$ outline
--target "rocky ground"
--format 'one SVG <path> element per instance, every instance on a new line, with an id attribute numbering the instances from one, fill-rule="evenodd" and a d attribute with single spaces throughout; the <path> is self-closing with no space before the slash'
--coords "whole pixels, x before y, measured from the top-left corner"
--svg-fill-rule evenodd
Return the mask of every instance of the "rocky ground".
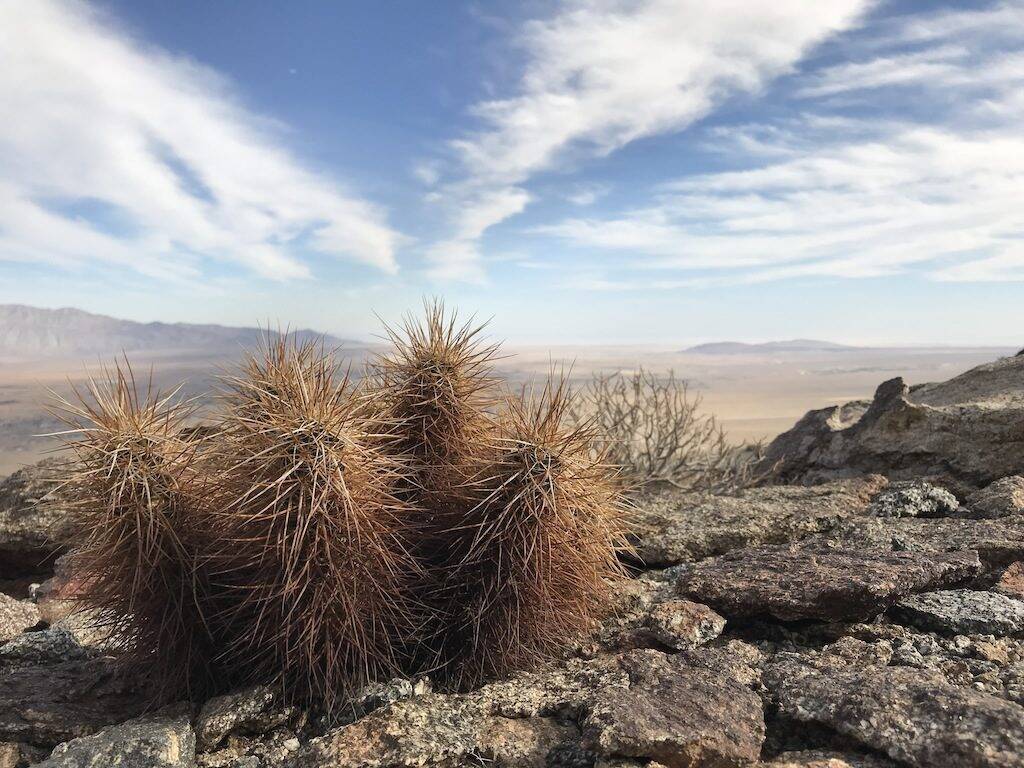
<path id="1" fill-rule="evenodd" d="M 267 767 L 506 766 L 861 768 L 892 766 L 1024 766 L 1024 476 L 1024 356 L 986 365 L 949 382 L 909 390 L 898 380 L 881 385 L 874 402 L 811 413 L 770 448 L 785 484 L 752 489 L 732 498 L 659 491 L 638 500 L 636 577 L 619 588 L 615 615 L 557 663 L 458 695 L 433 692 L 428 680 L 396 680 L 360 692 L 345 722 L 328 727 L 306 712 L 281 707 L 271 690 L 249 689 L 190 706 L 146 710 L 140 682 L 114 671 L 114 649 L 85 616 L 69 615 L 64 593 L 75 575 L 60 572 L 46 583 L 55 555 L 48 537 L 62 525 L 59 515 L 41 518 L 31 501 L 46 492 L 46 466 L 12 476 L 0 486 L 0 686 L 0 767 Z"/>

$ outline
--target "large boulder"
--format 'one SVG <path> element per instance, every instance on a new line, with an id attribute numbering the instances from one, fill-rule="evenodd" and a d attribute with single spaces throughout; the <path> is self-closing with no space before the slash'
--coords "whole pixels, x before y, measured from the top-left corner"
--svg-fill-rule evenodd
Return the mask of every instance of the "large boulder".
<path id="1" fill-rule="evenodd" d="M 68 520 L 67 510 L 60 505 L 55 478 L 60 463 L 51 458 L 20 470 L 0 482 L 0 578 L 16 578 L 34 574 L 45 574 L 61 549 L 61 542 Z"/>
<path id="2" fill-rule="evenodd" d="M 1024 356 L 1014 356 L 983 365 L 943 383 L 908 387 L 900 377 L 880 384 L 870 405 L 837 406 L 809 412 L 789 431 L 777 437 L 766 450 L 765 467 L 775 467 L 782 482 L 814 483 L 868 473 L 880 473 L 894 479 L 910 479 L 927 476 L 948 478 L 968 486 L 980 487 L 1005 476 L 1024 473 Z"/>

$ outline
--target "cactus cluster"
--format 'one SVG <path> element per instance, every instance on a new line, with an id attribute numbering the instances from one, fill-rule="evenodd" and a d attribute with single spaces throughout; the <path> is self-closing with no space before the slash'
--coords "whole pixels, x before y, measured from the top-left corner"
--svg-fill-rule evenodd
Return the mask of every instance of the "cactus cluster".
<path id="1" fill-rule="evenodd" d="M 466 688 L 550 657 L 592 627 L 608 608 L 608 586 L 621 576 L 624 509 L 614 470 L 596 452 L 593 430 L 568 418 L 572 395 L 561 376 L 516 395 L 506 392 L 490 368 L 498 350 L 482 341 L 480 327 L 460 323 L 436 301 L 421 318 L 389 331 L 391 349 L 371 360 L 356 382 L 322 346 L 273 335 L 234 372 L 221 378 L 216 419 L 201 429 L 187 428 L 190 404 L 149 391 L 141 394 L 126 365 L 60 405 L 69 429 L 70 462 L 64 492 L 74 505 L 71 565 L 83 585 L 80 601 L 108 622 L 127 662 L 146 666 L 159 697 L 206 695 L 248 683 L 277 685 L 285 699 L 335 713 L 355 686 L 396 675 L 428 674 L 448 688 Z"/>

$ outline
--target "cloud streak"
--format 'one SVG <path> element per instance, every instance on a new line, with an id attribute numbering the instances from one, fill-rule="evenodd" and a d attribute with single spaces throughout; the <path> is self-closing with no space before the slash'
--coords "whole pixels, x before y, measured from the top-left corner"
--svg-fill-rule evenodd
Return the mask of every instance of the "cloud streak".
<path id="1" fill-rule="evenodd" d="M 401 237 L 387 225 L 383 212 L 330 179 L 307 170 L 282 146 L 280 130 L 240 106 L 227 85 L 214 73 L 187 60 L 141 46 L 84 5 L 70 0 L 0 0 L 0 139 L 0 259 L 50 262 L 67 266 L 103 264 L 163 279 L 193 280 L 204 274 L 213 262 L 246 269 L 270 279 L 308 277 L 309 267 L 298 254 L 312 252 L 358 262 L 392 273 L 396 270 L 395 251 Z"/>
<path id="2" fill-rule="evenodd" d="M 867 57 L 835 64 L 794 78 L 793 96 L 807 111 L 789 122 L 748 126 L 717 134 L 724 147 L 740 147 L 749 167 L 743 170 L 691 175 L 666 184 L 647 204 L 618 215 L 568 219 L 536 229 L 586 250 L 630 255 L 630 268 L 615 268 L 622 286 L 656 286 L 689 279 L 752 282 L 809 276 L 870 277 L 916 271 L 938 281 L 1024 280 L 1024 209 L 1019 203 L 1024 184 L 1024 141 L 1019 128 L 1024 112 L 1020 91 L 1024 78 L 1024 31 L 1003 27 L 1007 19 L 1021 16 L 1019 9 L 999 6 L 988 11 L 909 18 L 884 22 L 888 35 L 870 35 Z M 987 34 L 988 45 L 957 46 L 951 41 Z M 870 118 L 847 111 L 850 106 L 868 106 Z M 913 108 L 924 103 L 930 111 L 915 120 Z M 830 100 L 838 95 L 846 99 L 837 106 Z"/>
<path id="3" fill-rule="evenodd" d="M 760 3 L 730 0 L 715 3 L 712 12 L 698 0 L 571 0 L 550 18 L 527 23 L 519 41 L 527 59 L 513 95 L 477 103 L 471 111 L 482 127 L 450 142 L 458 161 L 458 180 L 447 187 L 445 198 L 457 201 L 452 228 L 466 230 L 465 219 L 477 217 L 476 207 L 490 207 L 493 198 L 527 194 L 523 186 L 536 175 L 568 163 L 604 156 L 639 139 L 682 130 L 735 94 L 757 92 L 770 80 L 790 71 L 812 46 L 855 23 L 867 4 L 864 0 L 831 0 L 810 4 L 794 0 Z M 464 270 L 477 273 L 479 236 L 440 243 L 432 251 L 432 260 L 448 277 Z M 523 209 L 508 206 L 508 216 Z"/>

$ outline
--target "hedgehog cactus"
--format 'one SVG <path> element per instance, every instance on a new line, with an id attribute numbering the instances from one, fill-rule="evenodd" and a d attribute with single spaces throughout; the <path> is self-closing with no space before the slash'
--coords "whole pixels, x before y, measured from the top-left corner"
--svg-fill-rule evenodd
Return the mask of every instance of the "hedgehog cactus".
<path id="1" fill-rule="evenodd" d="M 80 439 L 70 442 L 76 459 L 66 483 L 76 509 L 75 567 L 87 583 L 85 603 L 102 611 L 125 649 L 126 658 L 160 672 L 159 687 L 170 695 L 198 695 L 249 683 L 277 684 L 288 701 L 311 704 L 335 714 L 355 686 L 390 676 L 429 671 L 450 687 L 465 687 L 551 657 L 594 626 L 608 607 L 610 583 L 624 576 L 616 556 L 623 543 L 623 507 L 614 471 L 596 455 L 593 427 L 571 423 L 569 389 L 563 377 L 504 403 L 490 368 L 497 349 L 480 341 L 482 328 L 460 323 L 438 302 L 427 305 L 425 318 L 389 332 L 394 348 L 371 363 L 368 378 L 356 386 L 321 346 L 274 336 L 233 375 L 223 377 L 217 425 L 203 433 L 186 428 L 190 407 L 151 393 L 139 398 L 132 377 L 118 369 L 107 385 L 95 385 L 78 402 L 61 404 Z"/>
<path id="2" fill-rule="evenodd" d="M 451 530 L 453 562 L 446 576 L 449 593 L 458 610 L 449 630 L 448 651 L 455 660 L 456 686 L 463 687 L 549 658 L 596 625 L 610 603 L 610 583 L 625 576 L 616 554 L 627 547 L 624 536 L 624 508 L 613 472 L 593 452 L 594 436 L 587 425 L 571 425 L 568 418 L 571 396 L 565 380 L 548 381 L 539 392 L 530 391 L 509 400 L 492 441 L 492 455 L 480 479 L 478 498 Z"/>
<path id="3" fill-rule="evenodd" d="M 359 684 L 399 671 L 398 641 L 411 631 L 410 587 L 421 577 L 418 562 L 408 553 L 410 506 L 395 495 L 406 476 L 407 468 L 386 449 L 391 436 L 379 432 L 367 409 L 367 401 L 338 370 L 337 365 L 314 344 L 296 346 L 283 338 L 269 345 L 264 355 L 250 357 L 240 375 L 224 380 L 223 413 L 214 450 L 216 505 L 210 517 L 211 541 L 203 558 L 219 600 L 213 623 L 223 645 L 219 660 L 232 680 L 252 682 L 280 681 L 289 699 L 320 701 L 331 711 L 338 695 Z"/>
<path id="4" fill-rule="evenodd" d="M 196 445 L 182 438 L 181 429 L 191 412 L 189 404 L 178 401 L 173 393 L 164 397 L 150 387 L 141 395 L 130 366 L 117 365 L 102 382 L 91 381 L 84 392 L 75 391 L 72 399 L 59 399 L 54 412 L 71 428 L 64 434 L 72 454 L 61 494 L 72 509 L 68 564 L 83 586 L 76 598 L 113 634 L 121 648 L 123 661 L 145 668 L 159 700 L 188 692 L 200 693 L 208 688 L 210 650 L 196 572 L 195 548 L 199 486 Z"/>

